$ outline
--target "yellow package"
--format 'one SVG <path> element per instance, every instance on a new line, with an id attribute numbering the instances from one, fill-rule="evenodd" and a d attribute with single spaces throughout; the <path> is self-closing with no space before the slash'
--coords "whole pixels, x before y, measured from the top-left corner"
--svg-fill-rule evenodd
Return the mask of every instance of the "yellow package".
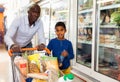
<path id="1" fill-rule="evenodd" d="M 31 62 L 35 62 L 39 69 L 40 67 L 39 61 L 40 55 L 38 54 L 33 54 L 28 56 L 28 60 Z"/>

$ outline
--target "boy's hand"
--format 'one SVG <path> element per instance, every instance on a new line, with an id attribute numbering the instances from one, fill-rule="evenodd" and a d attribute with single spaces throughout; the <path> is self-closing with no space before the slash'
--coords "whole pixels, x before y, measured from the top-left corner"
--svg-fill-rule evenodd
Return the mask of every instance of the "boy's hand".
<path id="1" fill-rule="evenodd" d="M 19 46 L 20 45 L 14 44 L 9 48 L 14 52 L 21 52 L 21 47 Z"/>
<path id="2" fill-rule="evenodd" d="M 45 45 L 43 44 L 41 44 L 37 46 L 39 52 L 40 51 L 41 51 L 45 49 Z"/>
<path id="3" fill-rule="evenodd" d="M 59 67 L 62 67 L 62 63 L 59 63 Z"/>
<path id="4" fill-rule="evenodd" d="M 65 57 L 68 56 L 68 52 L 65 50 L 60 54 Z"/>

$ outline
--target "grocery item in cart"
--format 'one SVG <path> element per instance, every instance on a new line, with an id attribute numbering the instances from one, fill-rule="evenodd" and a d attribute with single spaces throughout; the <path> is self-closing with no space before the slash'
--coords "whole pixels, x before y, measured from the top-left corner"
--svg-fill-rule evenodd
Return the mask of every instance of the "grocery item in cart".
<path id="1" fill-rule="evenodd" d="M 46 71 L 47 70 L 46 67 L 45 61 L 40 58 L 40 72 L 42 73 Z"/>
<path id="2" fill-rule="evenodd" d="M 28 66 L 29 70 L 29 73 L 40 73 L 40 71 L 37 65 L 33 62 L 29 62 Z"/>
<path id="3" fill-rule="evenodd" d="M 39 61 L 40 55 L 35 53 L 35 54 L 30 55 L 28 56 L 28 60 L 31 62 L 35 62 L 39 68 L 40 66 Z"/>
<path id="4" fill-rule="evenodd" d="M 40 60 L 44 61 L 44 63 L 46 67 L 46 69 L 53 68 L 58 71 L 59 70 L 58 66 L 58 62 L 57 57 L 53 57 L 43 56 L 45 57 L 41 57 Z"/>
<path id="5" fill-rule="evenodd" d="M 28 64 L 27 60 L 20 56 L 16 56 L 14 62 L 19 69 L 22 74 L 22 75 L 26 76 L 27 74 L 27 64 Z"/>
<path id="6" fill-rule="evenodd" d="M 48 71 L 49 69 L 48 78 L 48 82 L 57 82 L 58 80 L 58 71 L 53 68 L 49 68 Z"/>
<path id="7" fill-rule="evenodd" d="M 48 71 L 47 69 L 45 73 L 29 73 L 28 72 L 27 77 L 34 78 L 32 82 L 57 82 L 58 80 L 58 74 L 57 70 L 56 70 L 53 68 L 49 68 Z"/>
<path id="8" fill-rule="evenodd" d="M 29 64 L 28 62 L 29 73 L 40 73 L 40 60 L 39 62 L 40 55 L 38 54 L 31 54 L 33 55 L 29 55 L 28 58 Z"/>
<path id="9" fill-rule="evenodd" d="M 27 72 L 27 60 L 26 59 L 22 59 L 21 61 L 20 59 L 19 66 L 20 70 L 23 75 L 26 76 Z"/>
<path id="10" fill-rule="evenodd" d="M 28 72 L 27 77 L 36 78 L 34 79 L 38 78 L 37 79 L 47 80 L 48 78 L 48 76 L 44 73 L 29 73 Z"/>

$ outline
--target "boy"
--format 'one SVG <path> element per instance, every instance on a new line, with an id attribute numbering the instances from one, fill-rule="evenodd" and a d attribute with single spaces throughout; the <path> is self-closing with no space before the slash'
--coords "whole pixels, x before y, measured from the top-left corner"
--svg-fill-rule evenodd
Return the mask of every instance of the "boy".
<path id="1" fill-rule="evenodd" d="M 51 52 L 52 50 L 53 57 L 57 57 L 58 59 L 59 66 L 60 70 L 62 70 L 64 74 L 66 74 L 70 73 L 70 60 L 74 58 L 73 49 L 72 44 L 69 40 L 65 39 L 65 36 L 64 38 L 66 31 L 66 27 L 64 23 L 62 22 L 57 22 L 55 26 L 55 30 L 57 37 L 51 40 L 49 43 L 47 47 Z"/>

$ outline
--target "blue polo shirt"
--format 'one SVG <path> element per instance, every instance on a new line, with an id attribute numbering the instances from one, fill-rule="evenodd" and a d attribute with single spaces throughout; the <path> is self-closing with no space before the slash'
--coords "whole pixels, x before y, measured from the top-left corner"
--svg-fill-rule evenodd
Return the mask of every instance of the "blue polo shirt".
<path id="1" fill-rule="evenodd" d="M 65 50 L 68 52 L 68 56 L 64 58 L 63 62 L 62 63 L 62 67 L 60 67 L 60 69 L 64 70 L 62 69 L 67 69 L 70 65 L 70 60 L 74 58 L 74 56 L 72 44 L 69 40 L 65 39 L 63 40 L 59 40 L 56 38 L 55 38 L 51 40 L 48 45 L 47 48 L 52 51 L 53 57 L 57 57 L 58 58 L 58 62 L 60 62 L 60 57 L 61 53 Z"/>

